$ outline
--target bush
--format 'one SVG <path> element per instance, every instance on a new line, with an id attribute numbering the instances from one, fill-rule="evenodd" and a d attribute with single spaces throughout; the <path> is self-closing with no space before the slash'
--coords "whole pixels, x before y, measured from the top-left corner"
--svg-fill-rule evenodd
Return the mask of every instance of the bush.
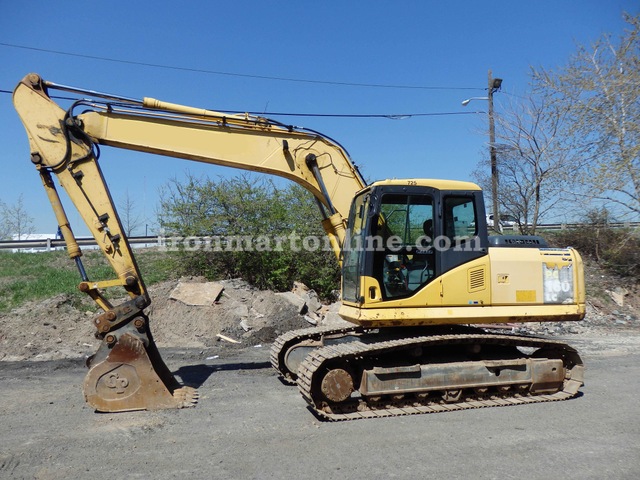
<path id="1" fill-rule="evenodd" d="M 304 250 L 302 239 L 309 237 L 324 239 L 325 235 L 320 223 L 321 217 L 313 197 L 301 187 L 293 183 L 284 188 L 279 188 L 271 181 L 249 175 L 242 175 L 234 178 L 215 181 L 188 176 L 185 181 L 172 180 L 161 194 L 161 225 L 167 235 L 210 237 L 211 243 L 203 248 L 184 248 L 177 253 L 176 268 L 181 275 L 197 275 L 212 279 L 240 277 L 259 288 L 283 291 L 291 289 L 294 281 L 300 281 L 316 291 L 321 298 L 329 298 L 333 290 L 339 288 L 339 271 L 334 252 L 323 250 L 324 242 L 317 251 Z"/>
<path id="2" fill-rule="evenodd" d="M 557 246 L 571 246 L 575 248 L 584 256 L 588 256 L 600 264 L 603 268 L 623 276 L 640 279 L 640 233 L 637 229 L 623 228 L 610 228 L 610 219 L 607 210 L 595 210 L 588 213 L 585 219 L 584 226 L 565 230 L 548 235 L 548 239 L 551 244 Z"/>

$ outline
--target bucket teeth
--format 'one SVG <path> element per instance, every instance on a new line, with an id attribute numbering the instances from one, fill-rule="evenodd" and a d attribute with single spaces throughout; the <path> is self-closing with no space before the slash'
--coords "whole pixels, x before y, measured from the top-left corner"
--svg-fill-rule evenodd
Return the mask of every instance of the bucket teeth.
<path id="1" fill-rule="evenodd" d="M 173 391 L 173 396 L 177 403 L 177 408 L 185 408 L 192 407 L 196 405 L 199 399 L 199 392 L 195 388 L 186 386 L 177 389 Z"/>

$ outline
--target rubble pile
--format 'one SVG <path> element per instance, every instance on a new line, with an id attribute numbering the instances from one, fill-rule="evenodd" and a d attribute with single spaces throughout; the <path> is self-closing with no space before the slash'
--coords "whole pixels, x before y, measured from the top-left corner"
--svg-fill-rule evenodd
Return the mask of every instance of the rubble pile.
<path id="1" fill-rule="evenodd" d="M 279 293 L 259 290 L 239 279 L 208 282 L 201 278 L 184 278 L 177 281 L 163 282 L 149 287 L 152 304 L 147 310 L 154 339 L 159 347 L 182 348 L 240 348 L 271 343 L 278 335 L 293 329 L 345 323 L 337 314 L 339 304 L 326 305 L 319 301 L 316 292 L 297 282 L 290 292 Z M 0 315 L 0 361 L 43 360 L 84 357 L 95 353 L 100 343 L 95 337 L 92 321 L 96 314 L 92 304 L 79 301 L 71 295 L 59 295 L 50 299 L 29 303 L 8 313 Z"/>
<path id="2" fill-rule="evenodd" d="M 169 282 L 157 287 L 152 294 L 154 301 L 149 311 L 154 337 L 159 347 L 211 347 L 220 342 L 248 346 L 271 342 L 279 335 L 293 329 L 343 322 L 337 315 L 338 304 L 324 306 L 319 300 L 316 293 L 300 283 L 296 283 L 290 292 L 278 293 L 266 290 L 260 290 L 239 279 L 208 282 L 197 278 L 181 279 L 177 284 Z M 193 298 L 208 289 L 219 292 L 217 296 L 196 302 Z M 186 293 L 192 297 L 188 301 Z"/>

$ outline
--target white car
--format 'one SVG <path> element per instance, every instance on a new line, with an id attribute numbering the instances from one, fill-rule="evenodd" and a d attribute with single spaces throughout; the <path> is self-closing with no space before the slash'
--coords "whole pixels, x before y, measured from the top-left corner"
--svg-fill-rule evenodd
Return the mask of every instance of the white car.
<path id="1" fill-rule="evenodd" d="M 505 214 L 500 216 L 500 227 L 506 227 L 513 228 L 517 223 L 514 217 L 510 215 Z M 493 227 L 494 223 L 493 218 L 493 214 L 487 214 L 486 217 L 487 227 Z"/>

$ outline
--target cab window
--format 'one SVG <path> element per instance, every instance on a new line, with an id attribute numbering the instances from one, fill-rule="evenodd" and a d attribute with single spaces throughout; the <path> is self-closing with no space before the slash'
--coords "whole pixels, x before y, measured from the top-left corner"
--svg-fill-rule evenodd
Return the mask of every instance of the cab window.
<path id="1" fill-rule="evenodd" d="M 383 299 L 398 298 L 410 295 L 434 277 L 434 253 L 431 247 L 433 240 L 434 201 L 432 197 L 427 195 L 386 194 L 381 198 L 378 232 L 381 237 L 381 247 L 375 251 L 375 275 L 383 288 Z"/>
<path id="2" fill-rule="evenodd" d="M 472 198 L 465 197 L 447 196 L 444 201 L 444 234 L 453 242 L 459 241 L 464 241 L 477 234 L 477 228 L 475 204 Z"/>

